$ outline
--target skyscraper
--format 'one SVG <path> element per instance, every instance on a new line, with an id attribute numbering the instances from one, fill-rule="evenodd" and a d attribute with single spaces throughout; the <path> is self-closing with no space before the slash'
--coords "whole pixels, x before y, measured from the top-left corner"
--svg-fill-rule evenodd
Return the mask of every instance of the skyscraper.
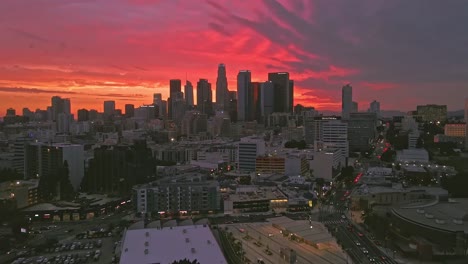
<path id="1" fill-rule="evenodd" d="M 237 88 L 238 96 L 237 109 L 238 107 L 237 115 L 239 121 L 246 121 L 247 119 L 248 96 L 248 90 L 250 86 L 251 80 L 251 72 L 248 70 L 240 70 L 237 76 Z"/>
<path id="2" fill-rule="evenodd" d="M 153 104 L 156 105 L 160 105 L 162 100 L 162 94 L 160 93 L 154 93 L 153 96 Z"/>
<path id="3" fill-rule="evenodd" d="M 193 108 L 194 106 L 193 88 L 193 86 L 191 82 L 187 80 L 185 85 L 184 88 L 186 104 L 189 108 Z"/>
<path id="4" fill-rule="evenodd" d="M 246 117 L 246 121 L 261 121 L 261 87 L 262 83 L 258 82 L 251 82 L 247 93 L 247 98 Z"/>
<path id="5" fill-rule="evenodd" d="M 181 80 L 179 79 L 173 79 L 171 80 L 170 81 L 170 95 L 168 99 L 168 117 L 171 119 L 173 119 L 173 105 L 174 99 L 175 97 L 179 97 L 179 93 L 181 93 Z"/>
<path id="6" fill-rule="evenodd" d="M 108 117 L 114 115 L 115 111 L 115 101 L 104 101 L 104 115 Z"/>
<path id="7" fill-rule="evenodd" d="M 200 79 L 197 83 L 197 109 L 204 114 L 211 115 L 212 113 L 212 96 L 211 83 L 209 83 L 207 79 Z"/>
<path id="8" fill-rule="evenodd" d="M 352 103 L 352 107 L 351 111 L 352 113 L 356 113 L 359 112 L 359 106 L 358 102 L 353 101 Z"/>
<path id="9" fill-rule="evenodd" d="M 134 109 L 135 109 L 133 104 L 125 104 L 125 116 L 128 117 L 134 117 Z"/>
<path id="10" fill-rule="evenodd" d="M 170 97 L 173 93 L 180 92 L 181 92 L 181 80 L 179 79 L 171 79 L 170 82 Z"/>
<path id="11" fill-rule="evenodd" d="M 342 118 L 345 119 L 349 119 L 350 114 L 352 111 L 352 104 L 353 106 L 352 97 L 352 86 L 349 84 L 348 84 L 342 87 Z"/>
<path id="12" fill-rule="evenodd" d="M 376 114 L 379 119 L 380 115 L 380 102 L 379 102 L 375 100 L 374 101 L 370 103 L 370 105 L 369 112 L 373 113 L 377 113 Z"/>
<path id="13" fill-rule="evenodd" d="M 226 73 L 226 69 L 224 64 L 219 64 L 218 68 L 216 86 L 216 101 L 217 109 L 220 110 L 225 110 L 225 105 L 228 100 L 227 95 L 228 97 L 228 90 Z"/>
<path id="14" fill-rule="evenodd" d="M 289 73 L 285 72 L 278 72 L 274 73 L 268 73 L 268 81 L 272 81 L 274 88 L 274 99 L 273 112 L 292 112 L 293 108 L 293 100 L 292 96 L 293 92 L 292 89 L 293 83 L 290 82 L 289 77 Z"/>
<path id="15" fill-rule="evenodd" d="M 261 91 L 261 116 L 264 118 L 269 115 L 273 114 L 274 96 L 274 86 L 272 82 L 271 81 L 267 81 L 262 84 Z"/>

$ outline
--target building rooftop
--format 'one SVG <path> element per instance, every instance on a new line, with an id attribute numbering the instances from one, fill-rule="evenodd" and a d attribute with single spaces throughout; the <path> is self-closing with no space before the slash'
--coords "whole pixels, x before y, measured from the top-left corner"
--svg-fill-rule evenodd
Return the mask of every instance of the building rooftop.
<path id="1" fill-rule="evenodd" d="M 250 188 L 242 187 L 237 189 L 235 194 L 231 194 L 229 195 L 229 199 L 235 202 L 243 201 L 262 200 L 270 200 L 287 199 L 287 197 L 279 190 L 276 187 L 272 188 L 258 188 L 257 186 L 253 186 Z"/>
<path id="2" fill-rule="evenodd" d="M 463 232 L 468 233 L 468 199 L 458 199 L 456 200 L 451 200 L 448 202 L 435 202 L 423 204 L 420 204 L 416 207 L 411 207 L 407 205 L 405 207 L 393 209 L 393 212 L 400 217 L 416 223 L 428 226 L 433 228 L 445 230 L 452 232 Z"/>
<path id="3" fill-rule="evenodd" d="M 293 220 L 287 217 L 282 216 L 282 217 L 269 218 L 267 221 L 301 237 L 305 239 L 314 243 L 327 243 L 334 242 L 335 240 L 328 231 L 322 223 L 312 221 L 304 220 L 298 220 L 300 221 Z"/>
<path id="4" fill-rule="evenodd" d="M 197 225 L 193 226 L 182 226 L 158 229 L 151 229 L 129 230 L 125 233 L 121 252 L 120 264 L 149 263 L 169 263 L 186 258 L 190 260 L 197 260 L 203 264 L 207 263 L 214 264 L 226 264 L 227 262 L 209 227 L 205 225 Z"/>
<path id="5" fill-rule="evenodd" d="M 47 203 L 42 203 L 30 207 L 23 210 L 24 212 L 39 211 L 54 211 L 73 210 L 77 210 L 81 208 L 77 207 L 60 207 L 53 204 Z"/>

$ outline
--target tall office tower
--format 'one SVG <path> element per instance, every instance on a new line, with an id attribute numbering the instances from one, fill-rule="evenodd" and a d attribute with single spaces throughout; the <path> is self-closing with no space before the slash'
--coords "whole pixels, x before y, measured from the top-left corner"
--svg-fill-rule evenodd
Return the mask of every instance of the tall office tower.
<path id="1" fill-rule="evenodd" d="M 71 115 L 71 103 L 69 98 L 64 98 L 63 101 L 63 113 L 69 115 Z"/>
<path id="2" fill-rule="evenodd" d="M 181 80 L 177 79 L 174 79 L 170 80 L 170 95 L 168 99 L 168 117 L 171 119 L 173 119 L 173 103 L 175 95 L 181 92 Z"/>
<path id="3" fill-rule="evenodd" d="M 115 113 L 115 101 L 104 101 L 104 116 L 109 117 L 114 115 Z"/>
<path id="4" fill-rule="evenodd" d="M 311 113 L 311 114 L 305 117 L 304 126 L 305 140 L 307 144 L 314 144 L 316 140 L 317 141 L 321 141 L 322 139 L 322 130 L 323 124 L 329 122 L 334 121 L 338 121 L 342 122 L 340 117 L 332 116 L 315 116 L 315 113 Z"/>
<path id="5" fill-rule="evenodd" d="M 261 86 L 261 114 L 262 118 L 264 118 L 272 114 L 274 110 L 273 111 L 274 99 L 274 86 L 273 82 L 269 81 L 265 81 Z"/>
<path id="6" fill-rule="evenodd" d="M 468 150 L 468 98 L 466 98 L 465 101 L 464 117 L 465 119 L 465 150 Z"/>
<path id="7" fill-rule="evenodd" d="M 182 88 L 181 81 L 180 79 L 171 79 L 170 82 L 170 95 L 177 92 L 181 92 L 181 86 Z"/>
<path id="8" fill-rule="evenodd" d="M 352 108 L 351 112 L 354 113 L 360 112 L 359 111 L 358 102 L 353 101 L 352 104 Z"/>
<path id="9" fill-rule="evenodd" d="M 56 121 L 59 113 L 63 113 L 63 101 L 61 97 L 59 96 L 53 96 L 51 99 L 51 119 L 52 121 Z"/>
<path id="10" fill-rule="evenodd" d="M 78 117 L 78 122 L 88 121 L 89 119 L 89 111 L 86 109 L 80 109 L 77 111 Z"/>
<path id="11" fill-rule="evenodd" d="M 330 120 L 327 122 L 322 123 L 320 138 L 319 142 L 322 142 L 324 147 L 326 148 L 339 149 L 345 158 L 349 157 L 349 153 L 348 130 L 348 124 L 344 123 L 339 120 Z"/>
<path id="12" fill-rule="evenodd" d="M 290 80 L 289 83 L 289 96 L 288 101 L 289 99 L 288 107 L 288 111 L 289 113 L 293 113 L 294 105 L 294 80 Z"/>
<path id="13" fill-rule="evenodd" d="M 237 100 L 237 91 L 228 91 L 228 99 L 231 100 Z"/>
<path id="14" fill-rule="evenodd" d="M 172 94 L 171 100 L 172 108 L 172 115 L 171 119 L 177 124 L 179 125 L 184 115 L 186 110 L 186 106 L 184 98 L 184 94 L 181 92 L 177 92 Z"/>
<path id="15" fill-rule="evenodd" d="M 125 116 L 129 118 L 132 117 L 134 117 L 134 112 L 135 108 L 133 104 L 125 104 Z"/>
<path id="16" fill-rule="evenodd" d="M 12 108 L 8 108 L 6 111 L 6 116 L 11 117 L 17 116 L 16 115 L 16 110 Z"/>
<path id="17" fill-rule="evenodd" d="M 380 102 L 379 102 L 375 100 L 370 103 L 370 105 L 369 112 L 374 113 L 377 115 L 377 118 L 381 117 L 380 116 Z"/>
<path id="18" fill-rule="evenodd" d="M 154 93 L 153 96 L 153 104 L 156 105 L 160 105 L 162 100 L 162 94 L 160 93 Z"/>
<path id="19" fill-rule="evenodd" d="M 204 114 L 206 114 L 210 116 L 213 112 L 212 101 L 212 96 L 211 83 L 209 83 L 207 79 L 200 79 L 197 83 L 197 107 L 200 112 Z"/>
<path id="20" fill-rule="evenodd" d="M 292 112 L 293 106 L 292 104 L 294 99 L 290 98 L 292 95 L 292 91 L 290 88 L 290 82 L 289 77 L 289 73 L 285 72 L 277 72 L 275 73 L 268 73 L 268 81 L 272 82 L 274 87 L 274 99 L 273 112 L 281 112 L 283 113 L 288 112 Z"/>
<path id="21" fill-rule="evenodd" d="M 237 119 L 240 121 L 246 121 L 247 119 L 248 95 L 248 90 L 250 86 L 251 80 L 251 72 L 248 70 L 240 70 L 237 76 L 237 90 L 238 94 L 237 109 L 238 107 L 237 114 Z"/>
<path id="22" fill-rule="evenodd" d="M 246 117 L 246 121 L 252 121 L 256 120 L 258 123 L 261 119 L 261 87 L 262 83 L 258 82 L 251 82 L 247 92 L 247 96 Z"/>
<path id="23" fill-rule="evenodd" d="M 218 67 L 216 86 L 216 100 L 217 110 L 225 110 L 225 105 L 228 100 L 227 95 L 228 97 L 228 87 L 226 73 L 226 68 L 224 64 L 219 64 Z"/>
<path id="24" fill-rule="evenodd" d="M 249 172 L 254 172 L 256 165 L 256 158 L 261 155 L 265 155 L 265 142 L 263 138 L 257 137 L 245 137 L 240 140 L 238 147 L 238 167 L 240 171 Z"/>
<path id="25" fill-rule="evenodd" d="M 349 148 L 353 151 L 365 151 L 369 149 L 371 141 L 376 137 L 377 131 L 376 129 L 377 125 L 377 118 L 375 113 L 370 113 L 363 112 L 359 113 L 351 113 L 348 122 L 348 130 Z"/>
<path id="26" fill-rule="evenodd" d="M 186 81 L 186 83 L 184 87 L 185 96 L 186 106 L 187 104 L 188 108 L 193 109 L 194 107 L 194 101 L 193 90 L 193 86 L 191 82 L 190 81 Z"/>
<path id="27" fill-rule="evenodd" d="M 349 119 L 350 114 L 352 111 L 352 86 L 349 84 L 348 84 L 342 87 L 342 118 L 345 119 Z"/>

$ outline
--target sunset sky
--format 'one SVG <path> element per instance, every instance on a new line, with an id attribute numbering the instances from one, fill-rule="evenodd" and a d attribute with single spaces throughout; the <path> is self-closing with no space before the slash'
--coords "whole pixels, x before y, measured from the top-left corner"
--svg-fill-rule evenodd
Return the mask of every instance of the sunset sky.
<path id="1" fill-rule="evenodd" d="M 341 87 L 349 81 L 354 88 L 354 97 L 361 111 L 367 109 L 371 100 L 381 101 L 382 108 L 406 111 L 415 109 L 416 104 L 438 103 L 448 105 L 449 110 L 461 109 L 468 92 L 468 1 L 413 0 L 292 0 L 288 1 L 262 0 L 237 1 L 231 0 L 0 0 L 0 116 L 4 115 L 7 108 L 14 107 L 20 114 L 23 107 L 28 107 L 32 110 L 50 105 L 50 96 L 60 95 L 71 99 L 73 112 L 82 107 L 103 110 L 103 100 L 116 99 L 118 109 L 126 103 L 142 104 L 152 102 L 152 93 L 161 93 L 167 98 L 169 79 L 186 77 L 195 84 L 199 78 L 208 78 L 215 88 L 217 66 L 220 62 L 226 64 L 230 90 L 236 90 L 236 72 L 245 69 L 251 70 L 254 81 L 266 81 L 268 72 L 288 71 L 295 82 L 295 102 L 316 107 L 320 110 L 339 110 L 341 103 Z"/>

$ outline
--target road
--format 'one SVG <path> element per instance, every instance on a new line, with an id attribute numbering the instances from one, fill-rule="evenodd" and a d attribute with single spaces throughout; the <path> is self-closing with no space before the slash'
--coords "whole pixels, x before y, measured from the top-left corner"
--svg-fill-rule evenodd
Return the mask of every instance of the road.
<path id="1" fill-rule="evenodd" d="M 346 189 L 335 189 L 321 208 L 320 207 L 319 220 L 325 224 L 341 244 L 343 248 L 356 263 L 373 263 L 396 264 L 397 262 L 393 260 L 378 248 L 373 241 L 368 238 L 364 233 L 360 231 L 359 227 L 352 222 L 348 217 L 349 200 L 348 197 L 351 191 L 351 187 Z M 336 186 L 340 186 L 338 183 Z"/>

